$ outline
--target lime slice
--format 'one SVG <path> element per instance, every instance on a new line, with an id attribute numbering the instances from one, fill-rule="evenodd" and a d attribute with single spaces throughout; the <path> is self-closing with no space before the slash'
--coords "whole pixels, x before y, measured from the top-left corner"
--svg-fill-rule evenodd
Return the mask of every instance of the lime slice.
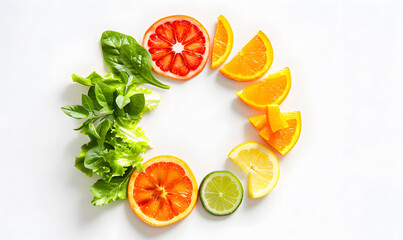
<path id="1" fill-rule="evenodd" d="M 228 215 L 232 213 L 238 208 L 242 201 L 243 197 L 243 188 L 241 183 L 235 175 L 228 171 L 214 171 L 209 174 L 204 178 L 199 190 L 199 194 L 203 207 L 210 213 L 217 216 L 223 216 Z"/>

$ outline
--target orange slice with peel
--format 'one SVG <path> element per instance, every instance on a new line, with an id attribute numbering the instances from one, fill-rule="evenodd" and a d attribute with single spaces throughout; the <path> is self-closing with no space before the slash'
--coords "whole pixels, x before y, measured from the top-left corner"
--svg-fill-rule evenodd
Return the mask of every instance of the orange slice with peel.
<path id="1" fill-rule="evenodd" d="M 273 60 L 273 51 L 271 43 L 268 37 L 260 30 L 257 35 L 249 41 L 233 59 L 222 68 L 219 71 L 227 77 L 236 81 L 250 81 L 258 79 L 262 76 L 268 71 L 272 64 Z"/>
<path id="2" fill-rule="evenodd" d="M 288 128 L 281 129 L 275 132 L 274 133 L 268 125 L 267 125 L 259 132 L 259 136 L 268 144 L 276 150 L 283 155 L 287 154 L 295 145 L 300 137 L 301 129 L 301 115 L 299 111 L 295 111 L 297 112 L 293 112 L 283 113 L 283 114 L 289 126 Z"/>
<path id="3" fill-rule="evenodd" d="M 290 90 L 291 86 L 291 76 L 290 71 L 288 67 L 287 67 L 273 74 L 270 74 L 267 78 L 260 81 L 256 83 L 248 85 L 247 87 L 236 93 L 236 94 L 244 103 L 253 108 L 259 110 L 266 110 L 266 105 L 271 104 L 281 104 L 287 96 Z"/>
<path id="4" fill-rule="evenodd" d="M 266 111 L 267 121 L 273 133 L 281 129 L 288 128 L 289 126 L 285 118 L 281 112 L 280 113 L 280 109 L 278 105 L 272 104 L 274 105 L 267 105 L 266 107 Z"/>
<path id="5" fill-rule="evenodd" d="M 266 115 L 260 115 L 256 116 L 248 118 L 248 119 L 253 126 L 255 128 L 259 130 L 263 129 L 268 123 L 267 124 L 267 119 Z"/>
<path id="6" fill-rule="evenodd" d="M 230 54 L 233 46 L 233 42 L 234 40 L 232 28 L 226 18 L 222 15 L 218 16 L 218 21 L 215 34 L 213 41 L 212 53 L 212 57 L 211 68 L 216 68 L 222 64 L 223 64 Z"/>
<path id="7" fill-rule="evenodd" d="M 129 203 L 133 211 L 140 219 L 149 224 L 155 226 L 165 226 L 176 222 L 187 216 L 194 208 L 197 198 L 197 182 L 192 172 L 186 163 L 178 158 L 171 156 L 164 155 L 155 157 L 149 160 L 143 164 L 144 171 L 142 172 L 135 170 L 130 179 L 128 186 L 128 197 Z"/>
<path id="8" fill-rule="evenodd" d="M 159 74 L 166 77 L 182 81 L 190 79 L 200 73 L 206 65 L 210 52 L 210 39 L 207 31 L 201 23 L 195 19 L 191 17 L 183 15 L 175 15 L 163 18 L 154 23 L 146 32 L 143 39 L 143 47 L 149 51 L 152 57 L 152 69 Z"/>

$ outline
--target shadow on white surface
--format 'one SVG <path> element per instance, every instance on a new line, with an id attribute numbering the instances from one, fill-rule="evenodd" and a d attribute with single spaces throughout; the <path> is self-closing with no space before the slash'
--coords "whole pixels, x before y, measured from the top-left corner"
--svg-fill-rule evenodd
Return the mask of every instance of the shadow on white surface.
<path id="1" fill-rule="evenodd" d="M 124 203 L 125 207 L 125 211 L 127 219 L 130 224 L 136 231 L 137 232 L 146 237 L 155 237 L 173 229 L 180 225 L 182 221 L 177 222 L 177 223 L 162 227 L 155 227 L 148 224 L 144 222 L 138 217 L 135 215 L 127 201 Z"/>
<path id="2" fill-rule="evenodd" d="M 91 205 L 91 201 L 94 195 L 90 191 L 90 187 L 98 180 L 98 176 L 94 175 L 90 178 L 80 171 L 74 167 L 75 157 L 79 155 L 80 151 L 81 145 L 86 142 L 85 136 L 77 135 L 77 137 L 73 139 L 68 143 L 66 144 L 65 151 L 65 159 L 69 160 L 70 173 L 71 171 L 70 179 L 68 183 L 72 185 L 74 191 L 78 192 L 79 198 L 76 202 L 76 213 L 74 214 L 78 219 L 81 224 L 90 224 L 91 221 L 98 218 L 102 214 L 106 214 L 106 212 L 117 206 L 120 202 L 111 202 L 110 204 L 100 207 Z"/>
<path id="3" fill-rule="evenodd" d="M 234 91 L 234 93 L 244 88 L 249 84 L 252 82 L 239 82 L 228 78 L 222 74 L 217 70 L 211 70 L 208 72 L 214 73 L 215 75 L 215 80 L 219 85 L 228 89 L 229 90 Z"/>

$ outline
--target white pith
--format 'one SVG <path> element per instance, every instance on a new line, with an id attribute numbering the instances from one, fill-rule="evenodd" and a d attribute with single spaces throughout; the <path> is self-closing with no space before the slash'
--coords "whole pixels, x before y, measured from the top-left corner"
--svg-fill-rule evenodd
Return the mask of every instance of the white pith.
<path id="1" fill-rule="evenodd" d="M 173 52 L 178 53 L 182 53 L 183 49 L 184 51 L 184 46 L 180 43 L 178 42 L 172 46 L 172 48 Z"/>

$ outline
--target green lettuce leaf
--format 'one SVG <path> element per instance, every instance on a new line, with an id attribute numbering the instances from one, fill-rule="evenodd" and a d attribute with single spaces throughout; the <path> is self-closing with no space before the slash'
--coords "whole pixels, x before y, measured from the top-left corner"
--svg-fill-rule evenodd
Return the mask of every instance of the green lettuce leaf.
<path id="1" fill-rule="evenodd" d="M 145 133 L 141 127 L 137 126 L 138 120 L 134 120 L 120 117 L 115 119 L 115 123 L 114 128 L 112 131 L 116 134 L 116 137 L 119 137 L 124 141 L 134 145 L 139 142 L 143 142 L 148 146 L 150 146 L 150 141 L 145 134 Z"/>
<path id="2" fill-rule="evenodd" d="M 94 205 L 98 206 L 102 206 L 108 204 L 112 201 L 115 201 L 119 199 L 125 199 L 127 196 L 127 186 L 131 175 L 135 168 L 129 168 L 123 176 L 115 176 L 108 182 L 100 178 L 89 190 L 94 194 L 94 199 L 90 202 Z"/>

